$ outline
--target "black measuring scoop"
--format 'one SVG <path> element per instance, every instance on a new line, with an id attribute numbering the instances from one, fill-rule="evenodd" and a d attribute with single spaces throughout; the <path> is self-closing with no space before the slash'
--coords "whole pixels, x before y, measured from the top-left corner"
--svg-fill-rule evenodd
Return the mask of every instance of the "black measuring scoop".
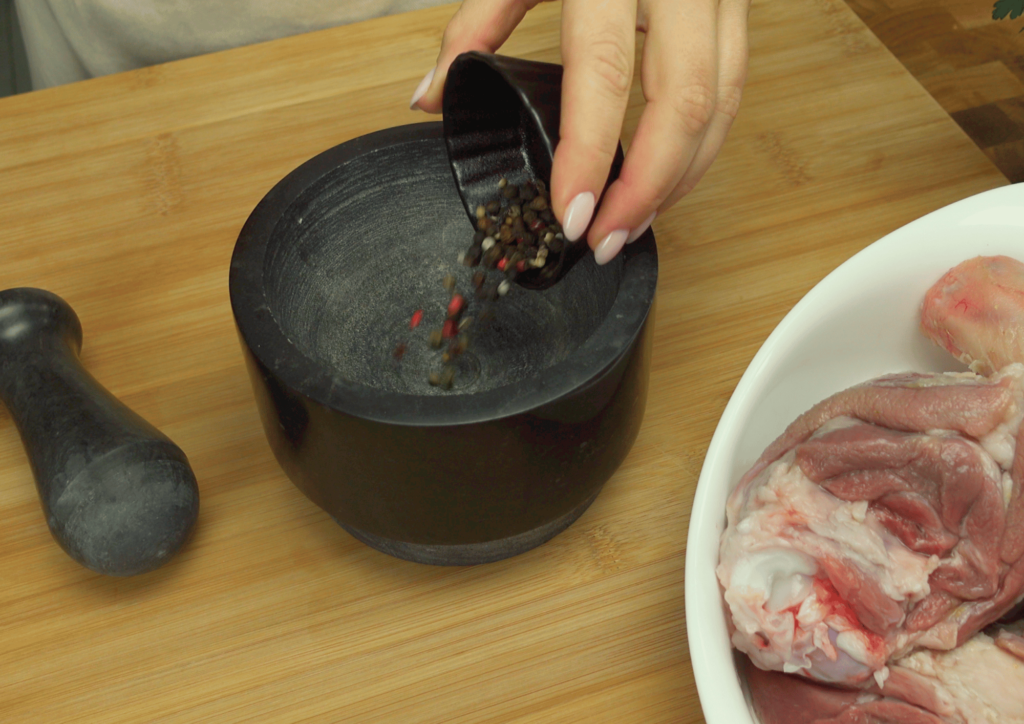
<path id="1" fill-rule="evenodd" d="M 518 185 L 537 178 L 550 187 L 553 158 L 559 135 L 563 67 L 559 65 L 471 51 L 459 55 L 451 65 L 446 78 L 443 97 L 443 126 L 449 161 L 457 189 L 472 223 L 476 223 L 475 209 L 496 198 L 500 178 Z M 557 259 L 541 268 L 528 270 L 516 276 L 516 283 L 528 289 L 547 289 L 561 279 L 590 250 L 583 235 L 577 242 L 567 243 Z M 624 158 L 621 143 L 617 150 L 604 190 L 618 177 Z"/>
<path id="2" fill-rule="evenodd" d="M 18 427 L 34 475 L 42 506 L 53 537 L 74 560 L 96 572 L 117 576 L 128 576 L 153 570 L 168 561 L 188 539 L 197 518 L 199 503 L 197 482 L 184 453 L 174 443 L 114 397 L 88 373 L 77 358 L 83 341 L 81 323 L 73 310 L 62 298 L 41 289 L 19 288 L 0 291 L 0 396 Z"/>

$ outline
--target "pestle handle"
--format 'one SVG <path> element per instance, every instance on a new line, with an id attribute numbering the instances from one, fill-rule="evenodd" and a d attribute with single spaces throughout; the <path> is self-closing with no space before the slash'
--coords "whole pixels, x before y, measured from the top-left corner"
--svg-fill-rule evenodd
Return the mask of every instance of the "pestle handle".
<path id="1" fill-rule="evenodd" d="M 188 539 L 197 517 L 199 499 L 197 481 L 182 450 L 101 386 L 79 362 L 83 330 L 76 314 L 62 298 L 41 289 L 21 288 L 0 291 L 0 397 L 10 412 L 24 444 L 50 531 L 67 554 L 87 568 L 107 575 L 126 576 L 153 570 L 169 560 Z"/>

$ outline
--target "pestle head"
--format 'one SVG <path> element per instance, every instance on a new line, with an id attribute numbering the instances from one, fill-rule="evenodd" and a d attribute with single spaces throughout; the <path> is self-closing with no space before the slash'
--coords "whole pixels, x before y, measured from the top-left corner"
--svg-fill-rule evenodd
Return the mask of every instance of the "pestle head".
<path id="1" fill-rule="evenodd" d="M 66 553 L 83 566 L 106 575 L 125 576 L 151 571 L 169 560 L 188 540 L 198 515 L 198 485 L 184 453 L 169 439 L 118 400 L 86 371 L 77 357 L 82 343 L 82 328 L 76 313 L 63 299 L 45 290 L 23 288 L 0 291 L 0 397 L 11 413 L 23 441 L 51 533 Z"/>
<path id="2" fill-rule="evenodd" d="M 55 539 L 72 558 L 91 570 L 108 575 L 127 576 L 154 570 L 168 561 L 188 541 L 198 513 L 198 490 L 195 478 L 184 456 L 172 446 L 144 442 L 119 447 L 84 466 L 49 505 L 48 523 Z"/>

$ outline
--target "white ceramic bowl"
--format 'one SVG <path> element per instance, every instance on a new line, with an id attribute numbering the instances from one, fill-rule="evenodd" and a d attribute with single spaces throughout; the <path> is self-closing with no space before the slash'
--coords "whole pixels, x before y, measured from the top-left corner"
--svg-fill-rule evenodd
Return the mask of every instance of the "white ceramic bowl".
<path id="1" fill-rule="evenodd" d="M 905 371 L 946 371 L 966 369 L 918 331 L 919 307 L 927 289 L 949 269 L 967 258 L 1002 254 L 1024 260 L 1024 183 L 982 193 L 935 211 L 891 233 L 848 260 L 815 286 L 784 318 L 758 351 L 738 384 L 720 420 L 708 450 L 697 486 L 688 535 L 685 576 L 686 617 L 691 661 L 707 724 L 752 724 L 758 721 L 737 670 L 726 627 L 726 613 L 715 573 L 727 497 L 740 477 L 793 419 L 820 400 L 847 387 L 882 374 Z"/>

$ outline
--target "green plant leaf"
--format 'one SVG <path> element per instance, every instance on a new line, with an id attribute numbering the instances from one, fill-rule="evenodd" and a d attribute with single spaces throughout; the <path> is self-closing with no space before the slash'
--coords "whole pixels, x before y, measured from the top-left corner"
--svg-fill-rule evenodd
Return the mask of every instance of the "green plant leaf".
<path id="1" fill-rule="evenodd" d="M 996 0 L 993 8 L 992 19 L 998 20 L 1006 18 L 1015 19 L 1024 14 L 1024 0 Z"/>

